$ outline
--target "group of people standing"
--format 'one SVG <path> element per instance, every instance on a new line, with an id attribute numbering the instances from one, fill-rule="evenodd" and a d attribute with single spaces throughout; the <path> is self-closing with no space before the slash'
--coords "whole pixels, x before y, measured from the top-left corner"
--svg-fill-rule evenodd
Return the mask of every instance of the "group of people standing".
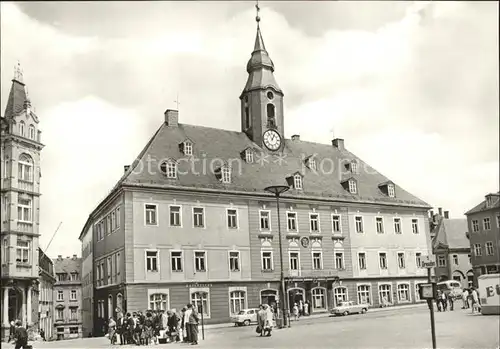
<path id="1" fill-rule="evenodd" d="M 467 309 L 471 308 L 473 314 L 475 311 L 479 312 L 481 304 L 480 303 L 478 290 L 474 287 L 470 287 L 469 289 L 465 288 L 463 289 L 461 294 L 462 304 L 462 309 Z M 444 292 L 439 289 L 436 301 L 437 308 L 439 312 L 446 311 L 449 305 L 450 311 L 454 311 L 454 301 L 455 299 L 451 293 L 452 292 Z"/>
<path id="2" fill-rule="evenodd" d="M 304 302 L 302 300 L 298 300 L 300 301 L 294 303 L 292 310 L 292 313 L 294 317 L 295 322 L 296 321 L 302 316 L 309 316 L 309 312 L 310 306 L 308 301 Z"/>
<path id="3" fill-rule="evenodd" d="M 166 311 L 162 310 L 149 310 L 144 313 L 142 311 L 123 314 L 120 313 L 116 322 L 113 318 L 109 318 L 108 329 L 109 338 L 112 344 L 130 344 L 141 345 L 158 344 L 162 338 L 169 342 L 182 342 L 194 345 L 198 345 L 198 332 L 199 316 L 195 307 L 191 304 L 187 304 L 179 313 L 174 309 Z"/>

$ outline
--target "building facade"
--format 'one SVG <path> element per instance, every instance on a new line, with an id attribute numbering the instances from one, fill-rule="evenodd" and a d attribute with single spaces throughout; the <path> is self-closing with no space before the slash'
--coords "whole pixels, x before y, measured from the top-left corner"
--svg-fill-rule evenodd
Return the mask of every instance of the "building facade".
<path id="1" fill-rule="evenodd" d="M 82 286 L 81 273 L 82 259 L 76 256 L 63 258 L 60 254 L 58 258 L 53 260 L 55 272 L 56 280 L 53 293 L 54 299 L 54 311 L 55 317 L 54 321 L 55 331 L 55 338 L 58 340 L 78 338 L 82 337 Z"/>
<path id="2" fill-rule="evenodd" d="M 472 253 L 471 262 L 474 270 L 475 284 L 477 287 L 477 277 L 484 274 L 500 273 L 500 192 L 487 194 L 485 200 L 467 212 L 466 212 L 470 244 L 470 248 Z"/>
<path id="3" fill-rule="evenodd" d="M 93 318 L 94 312 L 94 306 L 93 302 L 94 292 L 93 263 L 93 239 L 92 228 L 86 227 L 80 238 L 82 245 L 82 305 L 82 331 L 83 337 L 91 337 L 94 331 L 94 322 Z"/>
<path id="4" fill-rule="evenodd" d="M 38 310 L 36 318 L 38 322 L 36 326 L 40 334 L 42 329 L 46 340 L 52 339 L 54 334 L 54 285 L 56 280 L 54 272 L 54 266 L 52 261 L 39 247 L 38 251 L 39 255 L 39 282 L 37 291 L 38 291 L 38 308 L 34 308 Z"/>
<path id="5" fill-rule="evenodd" d="M 40 153 L 43 147 L 41 143 L 41 132 L 39 128 L 39 119 L 32 109 L 30 101 L 27 97 L 21 69 L 17 67 L 10 91 L 4 115 L 0 120 L 1 130 L 1 139 L 0 158 L 2 171 L 1 176 L 1 232 L 2 258 L 1 263 L 2 315 L 2 335 L 8 334 L 10 321 L 21 320 L 23 324 L 29 328 L 30 336 L 33 325 L 33 312 L 37 314 L 37 299 L 34 300 L 39 276 L 38 257 L 39 224 L 40 212 Z"/>
<path id="6" fill-rule="evenodd" d="M 453 280 L 460 282 L 463 288 L 470 287 L 473 283 L 474 275 L 471 263 L 471 257 L 470 244 L 468 238 L 467 219 L 449 219 L 449 211 L 444 211 L 444 215 L 441 207 L 436 214 L 431 213 L 431 233 L 433 244 L 433 251 L 436 261 L 435 274 L 438 281 Z"/>
<path id="7" fill-rule="evenodd" d="M 178 110 L 166 110 L 162 124 L 132 164 L 125 166 L 123 175 L 111 192 L 90 214 L 79 239 L 92 233 L 95 290 L 94 294 L 96 335 L 103 333 L 104 318 L 119 315 L 116 310 L 130 312 L 149 309 L 180 309 L 188 303 L 203 307 L 205 323 L 227 322 L 243 308 L 280 302 L 280 270 L 283 265 L 286 287 L 284 303 L 292 305 L 299 300 L 309 301 L 313 313 L 324 312 L 341 300 L 351 300 L 373 306 L 405 304 L 418 301 L 417 284 L 426 281 L 425 270 L 419 267 L 421 258 L 431 253 L 428 216 L 429 205 L 409 193 L 373 169 L 346 149 L 342 139 L 334 139 L 330 145 L 301 141 L 298 134 L 286 140 L 284 133 L 283 93 L 274 76 L 274 64 L 265 48 L 261 32 L 258 26 L 254 49 L 247 65 L 248 79 L 241 95 L 241 132 L 178 123 Z M 279 216 L 275 197 L 263 189 L 272 185 L 284 185 L 289 189 L 280 199 Z M 281 236 L 283 263 L 280 257 L 280 230 Z"/>

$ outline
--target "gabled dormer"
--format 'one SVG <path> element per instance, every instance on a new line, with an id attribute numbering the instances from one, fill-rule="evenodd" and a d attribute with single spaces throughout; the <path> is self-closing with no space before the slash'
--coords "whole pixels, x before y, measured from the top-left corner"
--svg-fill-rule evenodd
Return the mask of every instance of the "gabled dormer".
<path id="1" fill-rule="evenodd" d="M 184 155 L 188 156 L 192 156 L 193 154 L 194 143 L 189 139 L 185 139 L 184 141 L 179 144 L 179 149 Z"/>
<path id="2" fill-rule="evenodd" d="M 255 150 L 251 147 L 247 147 L 241 152 L 240 153 L 241 158 L 246 162 L 248 163 L 252 163 L 254 162 L 254 158 Z"/>
<path id="3" fill-rule="evenodd" d="M 346 179 L 341 182 L 341 184 L 345 190 L 349 191 L 352 194 L 357 194 L 358 192 L 358 185 L 357 180 L 353 177 L 349 177 L 351 178 Z"/>
<path id="4" fill-rule="evenodd" d="M 299 190 L 303 190 L 303 180 L 304 176 L 299 172 L 297 171 L 292 175 L 286 178 L 286 180 L 289 186 L 294 189 Z"/>
<path id="5" fill-rule="evenodd" d="M 171 179 L 175 179 L 177 178 L 178 170 L 178 165 L 176 160 L 174 159 L 168 159 L 160 164 L 160 169 L 163 174 L 168 178 Z"/>
<path id="6" fill-rule="evenodd" d="M 231 168 L 229 164 L 225 163 L 214 171 L 216 178 L 221 182 L 227 184 L 231 183 L 232 179 L 232 173 Z"/>
<path id="7" fill-rule="evenodd" d="M 307 157 L 304 162 L 305 164 L 310 170 L 315 171 L 316 171 L 317 167 L 316 157 L 315 154 Z"/>
<path id="8" fill-rule="evenodd" d="M 386 195 L 389 197 L 393 198 L 396 197 L 395 186 L 393 182 L 392 181 L 388 181 L 383 183 L 382 183 L 378 186 L 381 191 Z"/>
<path id="9" fill-rule="evenodd" d="M 352 159 L 344 164 L 346 169 L 347 170 L 353 174 L 357 174 L 358 172 L 358 162 L 356 159 Z"/>

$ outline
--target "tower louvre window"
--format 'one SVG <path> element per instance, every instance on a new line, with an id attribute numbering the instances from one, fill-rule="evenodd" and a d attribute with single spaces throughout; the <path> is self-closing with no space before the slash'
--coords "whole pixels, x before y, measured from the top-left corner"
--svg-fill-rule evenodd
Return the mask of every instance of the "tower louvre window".
<path id="1" fill-rule="evenodd" d="M 275 116 L 275 108 L 274 104 L 270 103 L 268 103 L 267 105 L 267 109 L 268 127 L 271 128 L 276 127 Z"/>
<path id="2" fill-rule="evenodd" d="M 251 128 L 250 127 L 250 118 L 249 107 L 247 105 L 244 107 L 245 119 L 245 129 Z"/>

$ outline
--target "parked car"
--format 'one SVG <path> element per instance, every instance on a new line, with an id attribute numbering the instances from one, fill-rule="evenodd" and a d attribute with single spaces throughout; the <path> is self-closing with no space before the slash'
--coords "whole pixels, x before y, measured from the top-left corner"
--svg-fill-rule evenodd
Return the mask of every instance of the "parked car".
<path id="1" fill-rule="evenodd" d="M 341 302 L 339 306 L 335 307 L 331 310 L 331 314 L 336 315 L 347 315 L 357 313 L 363 314 L 367 312 L 368 310 L 368 304 L 356 304 L 355 305 L 353 301 L 344 301 L 346 302 Z"/>
<path id="2" fill-rule="evenodd" d="M 461 285 L 459 281 L 453 280 L 448 280 L 441 282 L 437 283 L 437 289 L 447 294 L 450 293 L 454 299 L 461 299 L 463 290 Z"/>
<path id="3" fill-rule="evenodd" d="M 235 326 L 243 326 L 241 325 L 247 326 L 251 324 L 252 323 L 256 323 L 257 321 L 257 314 L 259 310 L 260 309 L 251 308 L 253 309 L 245 309 L 241 310 L 238 314 L 231 317 L 231 321 L 235 323 Z"/>

